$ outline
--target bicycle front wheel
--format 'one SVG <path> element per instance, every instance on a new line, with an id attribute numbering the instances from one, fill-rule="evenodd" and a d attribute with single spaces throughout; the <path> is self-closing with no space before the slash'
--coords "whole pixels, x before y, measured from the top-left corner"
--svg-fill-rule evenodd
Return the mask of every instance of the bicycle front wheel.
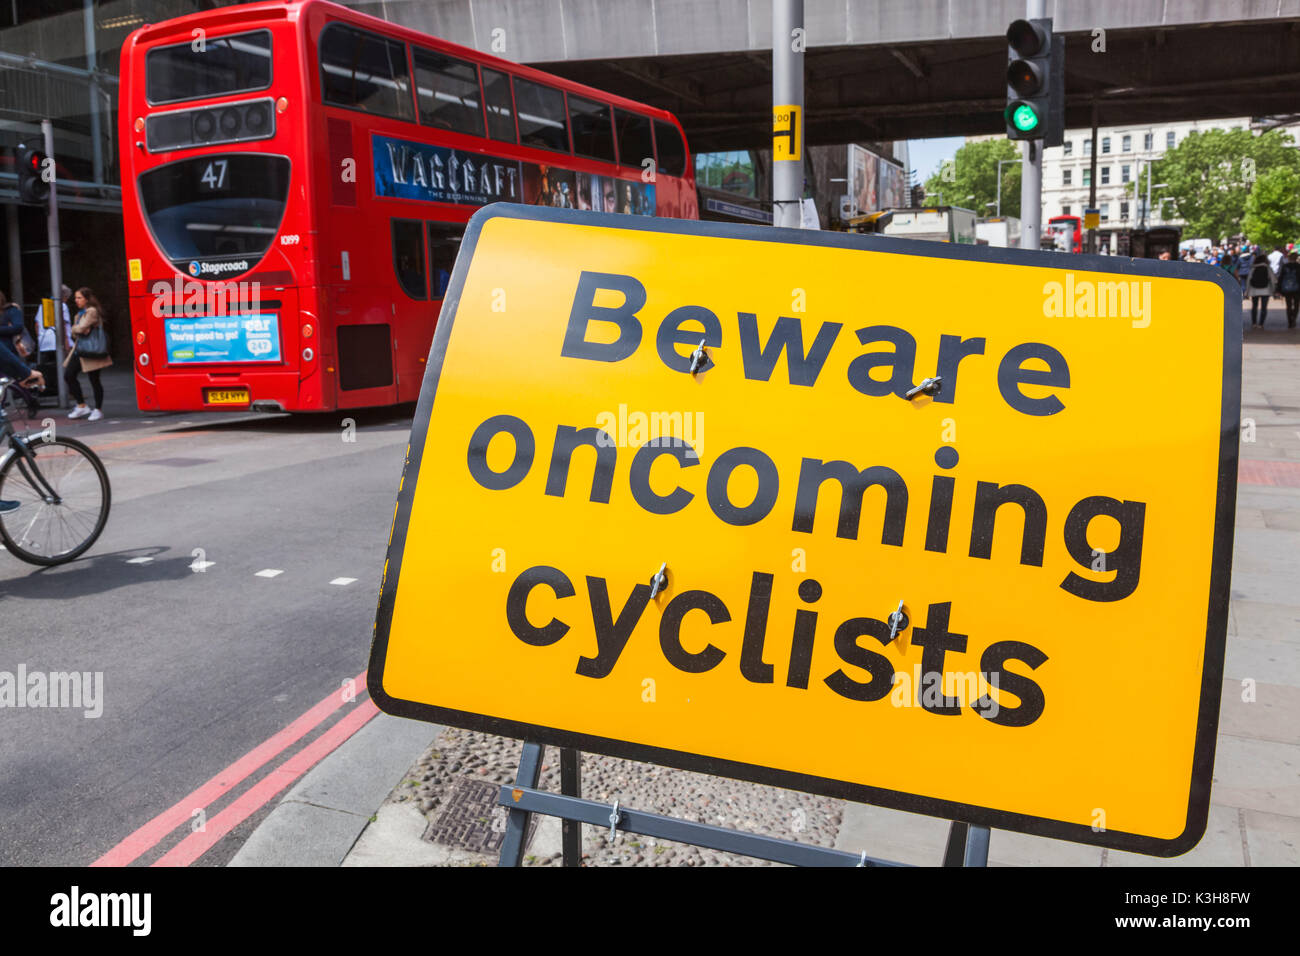
<path id="1" fill-rule="evenodd" d="M 34 461 L 14 452 L 0 471 L 0 500 L 18 501 L 20 508 L 0 514 L 0 538 L 9 552 L 19 559 L 36 565 L 51 566 L 73 560 L 92 546 L 101 533 L 107 521 L 111 499 L 109 479 L 101 461 L 90 448 L 77 440 L 61 437 L 54 440 L 33 441 L 29 446 Z"/>

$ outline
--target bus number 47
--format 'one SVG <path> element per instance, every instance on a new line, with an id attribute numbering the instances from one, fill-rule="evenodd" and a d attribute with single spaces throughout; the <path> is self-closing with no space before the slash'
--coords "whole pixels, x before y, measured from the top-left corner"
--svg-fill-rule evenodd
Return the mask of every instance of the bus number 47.
<path id="1" fill-rule="evenodd" d="M 228 161 L 223 159 L 210 162 L 201 177 L 201 181 L 208 189 L 213 190 L 224 188 Z"/>

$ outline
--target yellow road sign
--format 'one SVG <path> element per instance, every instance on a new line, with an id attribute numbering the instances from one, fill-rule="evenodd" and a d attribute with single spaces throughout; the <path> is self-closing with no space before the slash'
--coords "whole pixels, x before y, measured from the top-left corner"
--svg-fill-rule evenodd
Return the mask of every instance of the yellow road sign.
<path id="1" fill-rule="evenodd" d="M 468 227 L 433 343 L 396 510 L 372 650 L 369 684 L 376 703 L 393 713 L 1109 847 L 1166 855 L 1187 851 L 1205 830 L 1226 629 L 1239 412 L 1240 336 L 1236 286 L 1210 267 L 1018 251 L 499 205 L 478 212 Z"/>

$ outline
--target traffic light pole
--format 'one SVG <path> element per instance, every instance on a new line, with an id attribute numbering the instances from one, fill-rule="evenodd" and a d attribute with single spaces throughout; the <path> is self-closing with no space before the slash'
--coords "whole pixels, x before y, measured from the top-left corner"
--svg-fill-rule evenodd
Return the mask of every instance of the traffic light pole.
<path id="1" fill-rule="evenodd" d="M 63 374 L 65 333 L 61 287 L 63 283 L 57 201 L 57 176 L 51 176 L 47 210 L 47 231 L 50 265 L 51 298 L 53 302 L 56 357 L 56 374 L 60 408 L 67 408 L 67 387 Z M 52 122 L 48 119 L 43 119 L 41 125 L 44 141 L 44 151 L 48 167 L 52 172 L 55 168 L 54 161 Z"/>
<path id="2" fill-rule="evenodd" d="M 773 114 L 773 159 L 772 166 L 773 224 L 778 227 L 798 228 L 801 222 L 801 202 L 803 194 L 804 64 L 804 0 L 773 0 L 772 68 Z"/>
<path id="3" fill-rule="evenodd" d="M 1024 141 L 1021 186 L 1021 249 L 1039 249 L 1041 218 L 1042 140 L 1031 140 Z M 1046 0 L 1026 0 L 1026 20 L 1046 17 Z"/>

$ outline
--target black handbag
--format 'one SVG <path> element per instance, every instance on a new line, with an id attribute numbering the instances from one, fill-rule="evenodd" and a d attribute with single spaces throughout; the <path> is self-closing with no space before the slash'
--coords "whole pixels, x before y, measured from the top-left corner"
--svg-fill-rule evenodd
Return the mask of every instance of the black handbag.
<path id="1" fill-rule="evenodd" d="M 78 337 L 76 345 L 76 351 L 79 356 L 92 359 L 108 357 L 109 353 L 109 345 L 106 331 L 101 322 L 83 335 Z"/>

